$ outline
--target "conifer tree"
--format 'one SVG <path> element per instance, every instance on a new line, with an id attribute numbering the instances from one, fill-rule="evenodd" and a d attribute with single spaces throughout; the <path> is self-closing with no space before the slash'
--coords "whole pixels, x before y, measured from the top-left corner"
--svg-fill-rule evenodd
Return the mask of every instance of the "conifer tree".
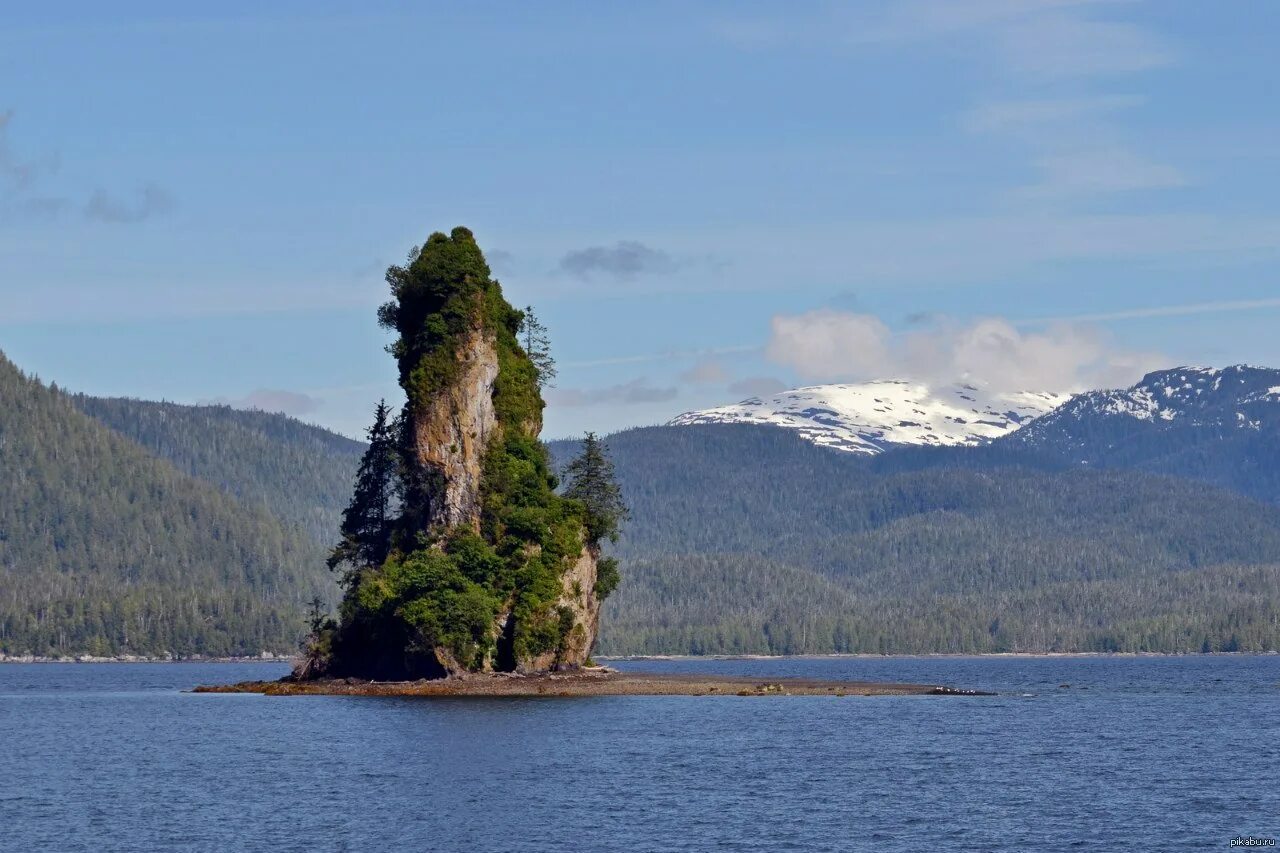
<path id="1" fill-rule="evenodd" d="M 581 454 L 566 465 L 565 472 L 568 482 L 564 492 L 565 497 L 581 501 L 587 509 L 587 528 L 590 541 L 596 545 L 606 539 L 616 542 L 620 525 L 630 513 L 623 499 L 620 487 L 616 481 L 613 464 L 608 455 L 607 445 L 591 431 L 584 437 Z"/>
<path id="2" fill-rule="evenodd" d="M 396 437 L 391 411 L 383 400 L 376 406 L 374 422 L 368 431 L 369 446 L 360 462 L 352 500 L 344 512 L 341 528 L 342 540 L 332 551 L 328 559 L 331 570 L 344 563 L 357 567 L 378 566 L 385 561 L 390 549 L 399 462 Z"/>
<path id="3" fill-rule="evenodd" d="M 531 305 L 524 309 L 524 316 L 521 324 L 520 341 L 526 354 L 537 370 L 539 388 L 553 387 L 553 381 L 557 375 L 555 361 L 551 354 L 549 334 L 545 326 L 538 318 Z"/>

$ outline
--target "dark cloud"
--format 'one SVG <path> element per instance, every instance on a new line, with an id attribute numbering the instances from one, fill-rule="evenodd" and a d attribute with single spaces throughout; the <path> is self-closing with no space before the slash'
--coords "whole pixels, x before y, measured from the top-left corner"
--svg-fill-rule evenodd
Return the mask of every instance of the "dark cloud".
<path id="1" fill-rule="evenodd" d="M 569 407 L 577 407 L 610 404 L 633 404 L 663 402 L 675 398 L 678 390 L 673 387 L 658 387 L 650 385 L 646 379 L 637 379 L 626 383 L 598 388 L 586 389 L 555 389 L 548 392 L 548 399 L 551 404 Z"/>
<path id="2" fill-rule="evenodd" d="M 788 389 L 787 385 L 778 379 L 771 377 L 748 377 L 732 383 L 728 387 L 729 392 L 747 397 L 765 397 L 780 393 Z"/>
<path id="3" fill-rule="evenodd" d="M 37 197 L 23 200 L 19 205 L 22 211 L 35 217 L 50 218 L 59 215 L 65 211 L 71 204 L 70 199 L 55 197 Z"/>
<path id="4" fill-rule="evenodd" d="M 13 111 L 0 112 L 0 190 L 4 190 L 11 208 L 29 216 L 47 218 L 60 215 L 80 203 L 72 197 L 48 194 L 41 186 L 47 176 L 58 171 L 60 158 L 54 153 L 32 159 L 16 155 L 9 141 L 9 128 L 13 120 Z M 113 195 L 102 189 L 95 190 L 83 205 L 83 214 L 87 219 L 115 223 L 135 223 L 167 212 L 173 208 L 173 199 L 167 191 L 151 182 L 141 186 L 133 196 L 123 197 Z"/>
<path id="5" fill-rule="evenodd" d="M 316 411 L 323 401 L 304 393 L 277 389 L 257 389 L 241 398 L 218 398 L 209 402 L 220 405 L 228 405 L 234 408 L 257 410 L 284 414 L 297 417 Z"/>
<path id="6" fill-rule="evenodd" d="M 134 197 L 126 199 L 114 196 L 101 189 L 95 190 L 85 207 L 84 211 L 86 218 L 109 223 L 136 223 L 170 211 L 173 206 L 173 199 L 164 189 L 154 184 L 146 184 L 140 188 Z"/>
<path id="7" fill-rule="evenodd" d="M 836 294 L 829 298 L 826 303 L 830 307 L 848 310 L 853 310 L 859 308 L 861 303 L 861 299 L 858 293 L 850 290 L 846 290 Z"/>
<path id="8" fill-rule="evenodd" d="M 55 171 L 57 167 L 57 157 L 44 158 L 43 162 L 19 158 L 13 151 L 8 139 L 8 129 L 14 115 L 11 110 L 0 113 L 0 177 L 10 191 L 21 194 L 30 189 L 44 173 Z"/>
<path id="9" fill-rule="evenodd" d="M 515 258 L 512 253 L 501 249 L 489 249 L 485 251 L 485 257 L 487 262 L 493 271 L 498 272 L 510 271 L 513 266 Z"/>
<path id="10" fill-rule="evenodd" d="M 647 274 L 664 274 L 674 272 L 680 265 L 667 253 L 634 241 L 621 241 L 611 246 L 595 246 L 569 252 L 559 262 L 559 270 L 581 278 L 606 277 L 628 279 Z"/>
<path id="11" fill-rule="evenodd" d="M 918 311 L 907 314 L 904 319 L 906 324 L 911 326 L 926 325 L 937 321 L 943 317 L 936 312 L 928 311 Z"/>

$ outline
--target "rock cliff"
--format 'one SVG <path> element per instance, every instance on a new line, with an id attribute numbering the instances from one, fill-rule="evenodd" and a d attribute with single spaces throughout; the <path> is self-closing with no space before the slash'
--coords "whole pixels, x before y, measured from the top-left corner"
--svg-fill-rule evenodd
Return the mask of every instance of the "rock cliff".
<path id="1" fill-rule="evenodd" d="M 426 677 L 480 671 L 542 671 L 577 667 L 587 661 L 598 630 L 597 573 L 600 549 L 592 534 L 586 502 L 559 496 L 546 448 L 539 440 L 543 411 L 538 369 L 518 341 L 524 315 L 507 304 L 470 232 L 459 227 L 449 235 L 434 234 L 405 267 L 388 270 L 394 299 L 379 312 L 382 323 L 400 334 L 391 350 L 397 357 L 406 398 L 400 441 L 402 507 L 389 535 L 393 544 L 383 564 L 358 567 L 350 574 L 330 672 L 387 679 Z"/>
<path id="2" fill-rule="evenodd" d="M 427 516 L 429 525 L 444 527 L 466 525 L 479 532 L 483 456 L 499 427 L 492 397 L 500 368 L 494 335 L 480 326 L 472 326 L 464 335 L 457 348 L 457 379 L 419 402 L 413 417 L 416 462 L 432 473 L 431 481 L 437 484 Z"/>

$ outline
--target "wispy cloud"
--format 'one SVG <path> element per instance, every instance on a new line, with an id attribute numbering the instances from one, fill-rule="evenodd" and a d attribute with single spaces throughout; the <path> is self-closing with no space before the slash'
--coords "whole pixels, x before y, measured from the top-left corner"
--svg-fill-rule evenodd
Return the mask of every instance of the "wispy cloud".
<path id="1" fill-rule="evenodd" d="M 1280 309 L 1280 298 L 1263 298 L 1247 300 L 1234 300 L 1144 307 L 1106 312 L 1037 318 L 1018 321 L 1019 326 L 1030 326 L 1064 322 L 1073 323 L 1093 323 L 1152 318 L 1185 316 L 1273 309 Z"/>
<path id="2" fill-rule="evenodd" d="M 1003 63 L 1014 71 L 1046 78 L 1086 77 L 1136 72 L 1170 64 L 1176 55 L 1172 47 L 1154 33 L 1128 22 L 1110 19 L 1096 14 L 1099 10 L 1120 5 L 1108 0 L 906 0 L 890 4 L 884 17 L 867 20 L 848 37 L 853 44 L 885 43 L 894 44 L 941 40 Z"/>
<path id="3" fill-rule="evenodd" d="M 1037 157 L 1033 162 L 1042 175 L 1037 182 L 1013 191 L 1012 197 L 1028 199 L 1055 199 L 1143 190 L 1168 189 L 1186 186 L 1190 181 L 1180 170 L 1148 159 L 1122 147 L 1110 147 L 1058 152 Z"/>
<path id="4" fill-rule="evenodd" d="M 730 384 L 727 389 L 733 394 L 745 397 L 762 397 L 774 395 L 788 389 L 787 384 L 776 378 L 772 377 L 756 376 L 758 377 L 745 377 Z"/>
<path id="5" fill-rule="evenodd" d="M 705 359 L 695 363 L 692 367 L 680 374 L 680 381 L 693 384 L 721 384 L 730 380 L 730 374 L 722 363 L 714 359 Z"/>
<path id="6" fill-rule="evenodd" d="M 577 368 L 598 367 L 682 360 L 720 356 L 745 354 L 760 351 L 758 346 L 742 345 L 704 349 L 682 350 L 666 350 L 648 353 L 563 362 L 561 366 Z"/>
<path id="7" fill-rule="evenodd" d="M 654 386 L 645 379 L 636 379 L 620 384 L 595 388 L 559 388 L 550 390 L 547 395 L 548 402 L 554 405 L 566 407 L 579 407 L 599 405 L 636 404 L 664 402 L 674 399 L 679 391 L 674 387 Z"/>
<path id="8" fill-rule="evenodd" d="M 963 115 L 962 126 L 971 132 L 1010 132 L 1032 129 L 1037 131 L 1047 125 L 1057 125 L 1106 116 L 1144 103 L 1145 99 L 1137 95 L 1112 94 L 1074 98 L 1048 98 L 1017 100 L 993 101 L 978 105 Z"/>

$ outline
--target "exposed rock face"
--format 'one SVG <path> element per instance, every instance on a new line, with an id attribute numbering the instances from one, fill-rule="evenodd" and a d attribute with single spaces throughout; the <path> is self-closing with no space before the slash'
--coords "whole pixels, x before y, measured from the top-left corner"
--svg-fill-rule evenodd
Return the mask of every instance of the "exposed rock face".
<path id="1" fill-rule="evenodd" d="M 527 661 L 518 661 L 518 668 L 522 671 L 545 671 L 553 668 L 570 669 L 582 666 L 589 658 L 599 627 L 600 604 L 595 591 L 599 550 L 585 545 L 581 554 L 573 566 L 563 574 L 561 595 L 558 605 L 569 609 L 573 614 L 574 623 L 561 648 L 554 652 L 549 652 Z"/>
<path id="2" fill-rule="evenodd" d="M 493 399 L 494 386 L 499 370 L 499 361 L 493 336 L 481 327 L 473 327 L 458 348 L 459 380 L 423 403 L 414 416 L 417 455 L 422 466 L 440 475 L 441 494 L 434 496 L 428 517 L 430 525 L 449 527 L 463 524 L 479 530 L 481 469 L 485 449 L 498 432 Z"/>
<path id="3" fill-rule="evenodd" d="M 480 531 L 482 471 L 484 455 L 491 442 L 501 440 L 501 426 L 495 417 L 494 390 L 499 371 L 499 359 L 493 335 L 481 326 L 472 327 L 456 351 L 459 365 L 457 380 L 422 403 L 414 413 L 416 451 L 420 465 L 437 475 L 438 492 L 432 496 L 428 519 L 431 527 L 447 528 L 462 525 Z M 493 626 L 497 656 L 485 660 L 482 671 L 517 669 L 524 672 L 580 667 L 588 658 L 598 632 L 600 606 L 595 594 L 599 550 L 585 545 L 579 557 L 562 577 L 562 594 L 557 604 L 573 613 L 573 624 L 561 648 L 521 661 L 503 652 L 503 641 L 515 619 L 509 608 L 500 613 Z M 445 648 L 435 648 L 435 657 L 447 673 L 458 674 L 469 668 Z M 540 418 L 520 424 L 535 437 L 542 427 Z"/>
<path id="4" fill-rule="evenodd" d="M 584 664 L 588 658 L 599 630 L 600 602 L 596 594 L 597 566 L 600 555 L 597 547 L 585 546 L 575 565 L 563 577 L 563 590 L 560 604 L 569 608 L 574 614 L 574 626 L 567 638 L 557 663 L 561 667 L 575 668 Z"/>

